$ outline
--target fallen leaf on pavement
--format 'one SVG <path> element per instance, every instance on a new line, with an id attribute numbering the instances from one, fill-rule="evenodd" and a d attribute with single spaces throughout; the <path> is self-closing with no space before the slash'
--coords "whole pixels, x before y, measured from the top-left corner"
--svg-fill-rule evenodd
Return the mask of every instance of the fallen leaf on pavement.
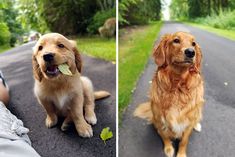
<path id="1" fill-rule="evenodd" d="M 111 128 L 107 127 L 105 128 L 103 128 L 102 132 L 100 134 L 101 139 L 103 140 L 106 145 L 106 140 L 107 140 L 113 137 L 113 135 L 112 131 L 108 130 Z"/>

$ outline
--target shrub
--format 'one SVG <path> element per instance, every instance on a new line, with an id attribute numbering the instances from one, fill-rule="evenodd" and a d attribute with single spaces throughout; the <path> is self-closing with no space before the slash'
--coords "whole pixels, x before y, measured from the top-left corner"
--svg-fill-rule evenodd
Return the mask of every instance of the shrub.
<path id="1" fill-rule="evenodd" d="M 222 12 L 218 15 L 215 15 L 215 14 L 211 16 L 208 16 L 204 18 L 197 18 L 195 21 L 195 22 L 200 23 L 211 26 L 216 28 L 225 29 L 235 29 L 235 9 L 234 11 L 226 12 Z"/>
<path id="2" fill-rule="evenodd" d="M 112 9 L 111 9 L 104 11 L 100 11 L 95 14 L 92 19 L 90 23 L 87 28 L 87 32 L 91 34 L 95 34 L 98 33 L 99 26 L 100 28 L 105 22 L 108 18 L 115 17 L 116 15 L 116 9 L 114 8 Z"/>
<path id="3" fill-rule="evenodd" d="M 149 21 L 150 20 L 146 17 L 145 17 L 137 12 L 136 13 L 130 14 L 128 17 L 129 24 L 134 25 L 143 25 L 148 23 Z"/>
<path id="4" fill-rule="evenodd" d="M 9 29 L 6 23 L 2 22 L 0 22 L 0 33 L 1 31 L 0 36 L 0 45 L 2 45 L 9 44 L 10 40 L 11 34 L 9 31 Z"/>

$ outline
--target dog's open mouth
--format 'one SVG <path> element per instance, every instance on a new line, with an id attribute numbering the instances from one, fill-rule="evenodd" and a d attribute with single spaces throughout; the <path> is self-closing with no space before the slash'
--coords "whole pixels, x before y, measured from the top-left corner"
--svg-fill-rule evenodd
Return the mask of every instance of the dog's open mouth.
<path id="1" fill-rule="evenodd" d="M 46 69 L 46 74 L 49 76 L 54 77 L 58 75 L 60 73 L 57 65 L 48 65 Z"/>

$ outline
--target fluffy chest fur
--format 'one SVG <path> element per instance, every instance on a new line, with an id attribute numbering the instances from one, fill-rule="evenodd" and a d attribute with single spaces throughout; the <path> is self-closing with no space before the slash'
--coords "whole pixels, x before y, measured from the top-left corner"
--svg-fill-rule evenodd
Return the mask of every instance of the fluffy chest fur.
<path id="1" fill-rule="evenodd" d="M 70 105 L 72 102 L 74 97 L 79 96 L 83 96 L 83 91 L 81 81 L 82 80 L 78 79 L 75 80 L 72 78 L 70 78 L 74 80 L 69 80 L 65 81 L 64 79 L 62 84 L 59 80 L 58 82 L 54 81 L 36 82 L 35 81 L 34 92 L 37 98 L 41 99 L 39 100 L 44 100 L 48 101 L 50 105 L 54 105 L 56 109 L 58 112 L 59 113 L 63 115 L 66 115 L 68 108 L 69 110 Z"/>
<path id="2" fill-rule="evenodd" d="M 68 103 L 72 100 L 73 96 L 68 94 L 69 93 L 60 92 L 62 93 L 57 93 L 53 96 L 55 97 L 51 97 L 51 100 L 58 110 L 63 110 L 67 103 Z"/>
<path id="3" fill-rule="evenodd" d="M 189 80 L 177 81 L 180 79 L 176 80 L 170 80 L 170 77 L 166 75 L 166 76 L 161 73 L 157 74 L 153 80 L 151 91 L 151 103 L 154 119 L 153 117 L 153 122 L 158 129 L 160 129 L 173 138 L 181 138 L 182 134 L 187 127 L 192 127 L 196 125 L 200 121 L 201 117 L 201 110 L 203 102 L 203 83 L 200 75 L 195 74 L 186 79 Z"/>
<path id="4" fill-rule="evenodd" d="M 174 108 L 173 108 L 166 112 L 166 115 L 160 115 L 161 119 L 160 123 L 159 121 L 160 129 L 161 129 L 166 132 L 168 132 L 175 138 L 179 138 L 183 135 L 182 134 L 187 127 L 191 125 L 189 124 L 192 123 L 189 118 L 184 115 L 182 116 L 180 111 L 178 111 Z M 158 116 L 157 120 L 159 118 Z"/>

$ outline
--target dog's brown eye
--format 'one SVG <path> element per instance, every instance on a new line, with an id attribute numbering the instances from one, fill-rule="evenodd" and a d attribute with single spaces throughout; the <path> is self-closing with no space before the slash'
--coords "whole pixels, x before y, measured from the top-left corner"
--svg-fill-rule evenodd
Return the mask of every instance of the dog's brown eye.
<path id="1" fill-rule="evenodd" d="M 176 43 L 180 43 L 180 40 L 178 39 L 174 39 L 173 42 Z"/>
<path id="2" fill-rule="evenodd" d="M 38 49 L 39 51 L 43 49 L 43 46 L 39 46 Z"/>
<path id="3" fill-rule="evenodd" d="M 64 48 L 64 45 L 62 44 L 58 44 L 59 49 L 60 48 Z"/>
<path id="4" fill-rule="evenodd" d="M 192 42 L 192 46 L 195 46 L 197 44 L 194 42 Z"/>

